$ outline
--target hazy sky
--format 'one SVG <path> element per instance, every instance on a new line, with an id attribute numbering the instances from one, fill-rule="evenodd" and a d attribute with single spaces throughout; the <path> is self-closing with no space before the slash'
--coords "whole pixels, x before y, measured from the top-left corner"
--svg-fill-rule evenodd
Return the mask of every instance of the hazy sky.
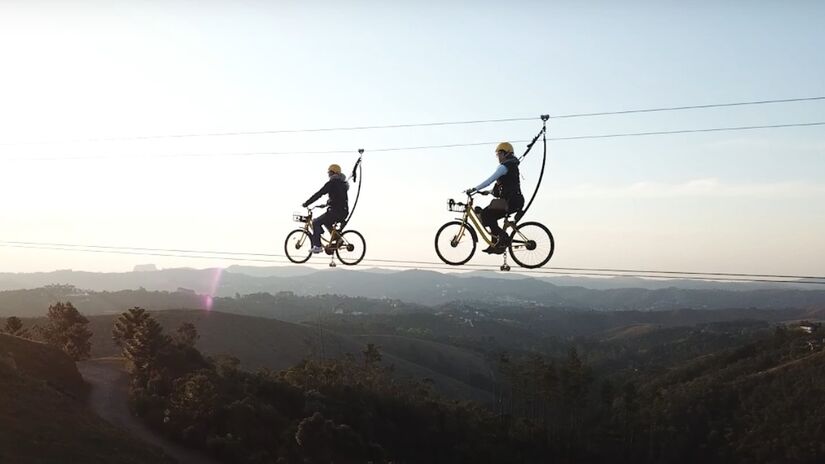
<path id="1" fill-rule="evenodd" d="M 446 200 L 487 177 L 495 168 L 494 146 L 370 154 L 370 148 L 528 139 L 541 127 L 537 121 L 431 128 L 108 142 L 66 142 L 104 137 L 347 126 L 516 117 L 825 95 L 824 2 L 553 2 L 366 2 L 0 1 L 0 13 L 0 240 L 281 253 L 293 211 L 324 182 L 326 165 L 336 161 L 349 171 L 360 147 L 365 148 L 363 200 L 351 224 L 368 238 L 368 258 L 436 260 L 432 241 L 438 226 L 455 216 L 445 210 Z M 551 142 L 545 186 L 528 218 L 548 224 L 557 239 L 557 252 L 549 265 L 672 268 L 680 270 L 825 274 L 825 126 L 807 128 Z M 551 137 L 594 134 L 825 121 L 825 101 L 736 108 L 550 121 Z M 224 261 L 42 251 L 0 248 L 0 272 L 66 269 L 124 271 L 139 263 L 201 267 L 232 264 Z M 287 152 L 350 149 L 351 155 L 293 155 L 162 158 L 166 155 L 266 151 Z M 537 151 L 522 165 L 525 191 L 532 192 L 541 159 Z M 101 159 L 33 160 L 103 155 Z M 474 263 L 498 262 L 478 255 Z"/>

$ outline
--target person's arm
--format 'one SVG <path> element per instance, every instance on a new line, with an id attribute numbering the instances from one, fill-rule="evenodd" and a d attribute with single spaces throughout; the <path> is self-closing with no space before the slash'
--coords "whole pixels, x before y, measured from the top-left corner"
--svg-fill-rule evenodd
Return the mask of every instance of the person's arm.
<path id="1" fill-rule="evenodd" d="M 310 197 L 303 205 L 305 207 L 313 203 L 319 199 L 322 195 L 328 194 L 330 186 L 331 181 L 328 181 L 321 189 Z"/>
<path id="2" fill-rule="evenodd" d="M 508 173 L 508 168 L 504 165 L 499 165 L 495 172 L 491 176 L 476 187 L 475 186 L 475 190 L 480 190 L 485 188 L 498 179 Z"/>

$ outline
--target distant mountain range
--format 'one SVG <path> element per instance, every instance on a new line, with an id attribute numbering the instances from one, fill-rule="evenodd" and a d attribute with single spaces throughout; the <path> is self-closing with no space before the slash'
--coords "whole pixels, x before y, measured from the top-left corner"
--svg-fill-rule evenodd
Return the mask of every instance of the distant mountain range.
<path id="1" fill-rule="evenodd" d="M 316 295 L 333 294 L 380 299 L 396 299 L 406 302 L 432 306 L 454 301 L 481 301 L 499 304 L 534 305 L 601 310 L 657 310 L 687 308 L 700 309 L 743 308 L 825 308 L 825 290 L 815 290 L 816 286 L 775 286 L 771 288 L 759 288 L 749 284 L 714 282 L 700 285 L 694 282 L 635 279 L 607 279 L 566 278 L 565 283 L 588 283 L 592 288 L 581 285 L 558 285 L 547 280 L 519 275 L 475 273 L 459 274 L 417 270 L 400 271 L 333 269 L 319 271 L 304 266 L 269 268 L 233 267 L 225 269 L 175 269 L 118 273 L 97 273 L 70 271 L 24 274 L 0 274 L 0 290 L 35 288 L 58 284 L 70 285 L 84 290 L 109 292 L 130 289 L 139 289 L 199 294 L 214 297 L 228 297 L 258 293 L 292 292 L 298 295 Z M 618 288 L 609 288 L 611 280 Z"/>

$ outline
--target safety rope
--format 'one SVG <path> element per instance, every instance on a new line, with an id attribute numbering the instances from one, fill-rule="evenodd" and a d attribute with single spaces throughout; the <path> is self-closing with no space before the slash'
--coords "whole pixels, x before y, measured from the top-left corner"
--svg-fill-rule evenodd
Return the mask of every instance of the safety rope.
<path id="1" fill-rule="evenodd" d="M 362 166 L 361 167 L 364 149 L 358 149 L 359 157 L 356 162 L 353 168 L 350 178 L 354 182 L 358 182 L 358 187 L 355 200 L 347 218 L 341 223 L 341 230 L 342 232 L 350 220 L 358 204 L 360 197 L 362 184 L 362 180 L 358 181 L 359 175 L 362 179 Z"/>
<path id="2" fill-rule="evenodd" d="M 542 129 L 538 133 L 527 146 L 526 150 L 519 159 L 520 162 L 528 155 L 537 141 L 541 136 L 543 143 L 543 158 L 539 177 L 533 194 L 529 202 L 516 215 L 514 219 L 517 223 L 524 216 L 529 209 L 535 199 L 540 188 L 545 170 L 547 157 L 547 151 L 546 126 L 549 119 L 549 115 L 541 115 L 541 119 L 543 123 Z"/>

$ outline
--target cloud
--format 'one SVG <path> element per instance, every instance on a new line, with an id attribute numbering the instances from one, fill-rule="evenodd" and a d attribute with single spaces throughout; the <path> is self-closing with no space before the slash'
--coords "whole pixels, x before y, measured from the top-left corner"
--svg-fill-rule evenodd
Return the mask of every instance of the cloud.
<path id="1" fill-rule="evenodd" d="M 800 198 L 825 197 L 825 184 L 799 181 L 766 183 L 725 183 L 716 178 L 696 179 L 681 183 L 666 183 L 646 181 L 626 185 L 612 186 L 589 184 L 581 184 L 565 188 L 554 188 L 552 195 L 556 198 L 637 198 L 641 199 L 706 197 L 737 198 Z"/>

